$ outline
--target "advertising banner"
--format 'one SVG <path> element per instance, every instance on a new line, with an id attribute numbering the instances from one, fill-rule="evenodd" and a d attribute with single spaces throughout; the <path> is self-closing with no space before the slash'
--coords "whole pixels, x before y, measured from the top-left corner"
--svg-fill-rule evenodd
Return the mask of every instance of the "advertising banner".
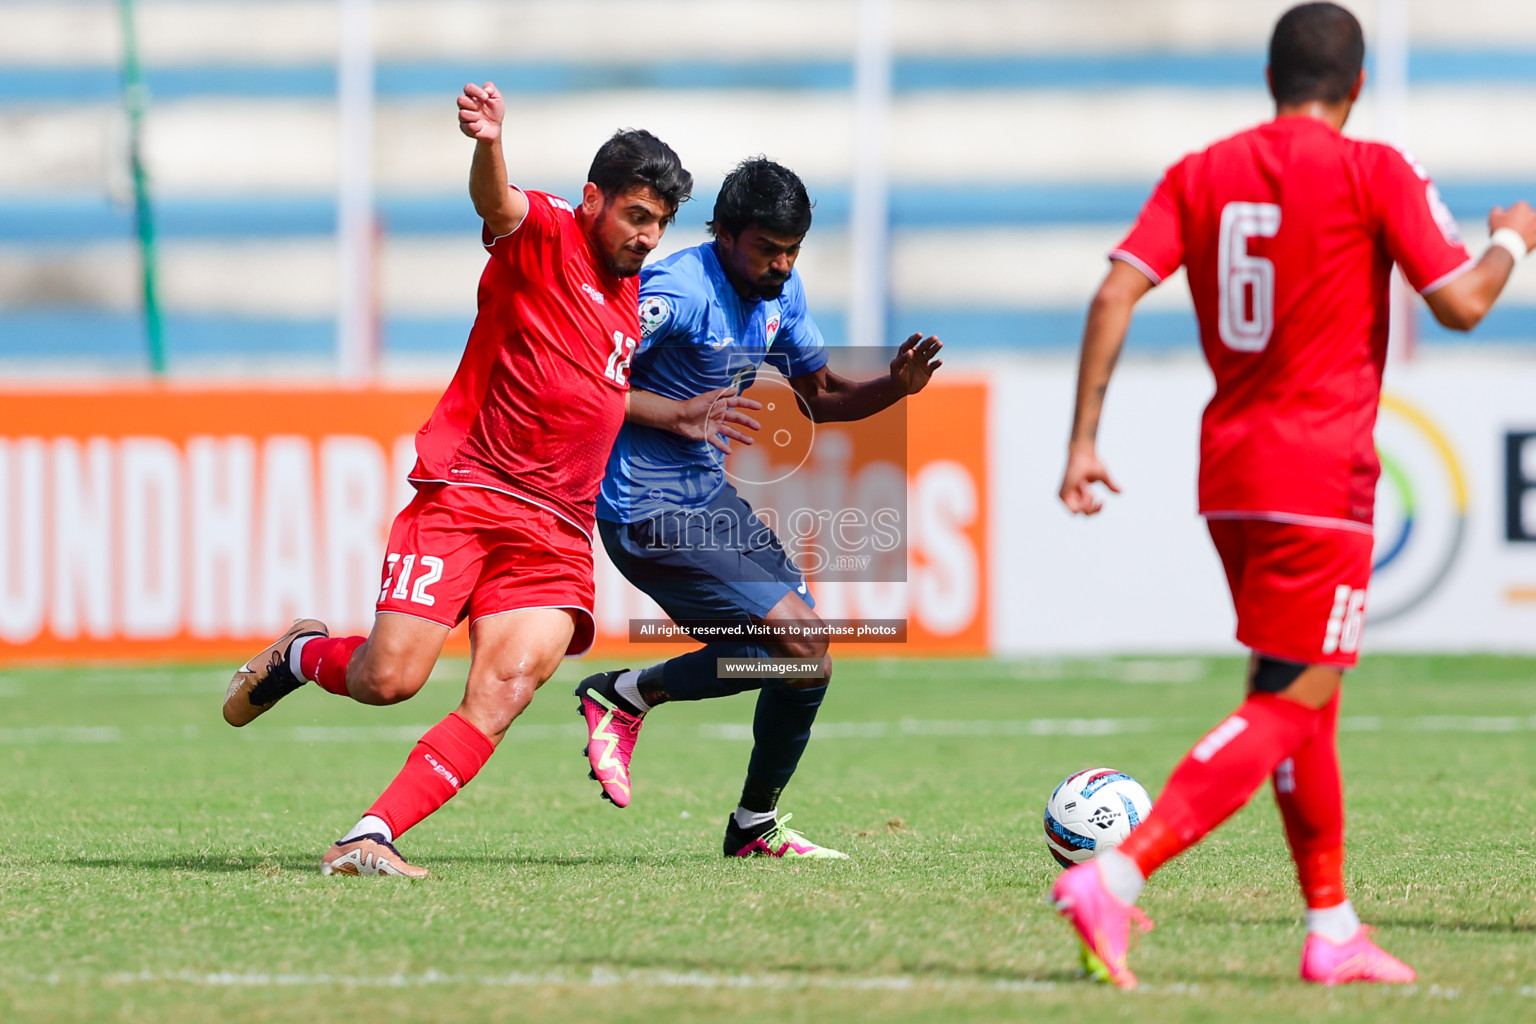
<path id="1" fill-rule="evenodd" d="M 0 395 L 0 651 L 6 659 L 236 658 L 254 653 L 298 615 L 319 617 L 340 633 L 367 630 L 380 586 L 382 549 L 393 514 L 410 499 L 406 475 L 414 461 L 413 437 L 437 396 L 413 391 L 198 390 L 147 388 L 80 392 L 28 391 Z"/>
<path id="2" fill-rule="evenodd" d="M 1211 390 L 1208 372 L 1196 361 L 1125 364 L 1111 387 L 1100 447 L 1121 492 L 1093 519 L 1070 518 L 1057 500 L 1076 369 L 1064 360 L 998 367 L 983 377 L 938 381 L 905 404 L 899 429 L 879 416 L 861 425 L 823 424 L 805 450 L 764 437 L 727 463 L 739 491 L 774 516 L 780 538 L 835 559 L 809 573 L 819 615 L 842 622 L 905 621 L 905 643 L 838 643 L 838 657 L 940 654 L 1095 655 L 1120 652 L 1238 652 L 1227 585 L 1194 501 L 1200 412 Z M 408 500 L 413 435 L 438 396 L 419 390 L 166 389 L 16 391 L 0 396 L 0 660 L 232 659 L 255 651 L 297 614 L 318 616 L 343 633 L 367 631 L 379 585 L 383 543 L 393 514 Z M 1536 651 L 1536 364 L 1469 354 L 1435 354 L 1389 371 L 1376 438 L 1383 465 L 1364 651 Z M 666 617 L 626 581 L 597 546 L 597 655 L 646 663 L 692 644 L 642 642 L 630 625 Z M 881 512 L 897 513 L 900 547 L 882 551 L 836 532 L 832 511 Z M 812 511 L 802 530 L 785 511 Z"/>
<path id="3" fill-rule="evenodd" d="M 1071 518 L 1057 501 L 1076 372 L 1064 362 L 1001 371 L 992 377 L 995 396 L 992 430 L 994 522 L 1001 524 L 994 537 L 994 649 L 1000 653 L 1239 652 L 1226 581 L 1196 505 L 1199 416 L 1213 388 L 1208 371 L 1195 361 L 1125 365 L 1110 386 L 1099 449 L 1122 493 L 1109 496 L 1100 516 Z M 1375 439 L 1384 471 L 1377 491 L 1374 570 L 1367 601 L 1363 651 L 1536 651 L 1536 362 L 1437 352 L 1411 364 L 1389 366 Z"/>
<path id="4" fill-rule="evenodd" d="M 797 430 L 794 419 L 776 421 L 762 382 L 746 394 L 764 402 L 762 437 L 750 448 L 738 447 L 727 463 L 727 472 L 740 493 L 771 520 L 785 546 L 811 558 L 806 567 L 817 613 L 826 621 L 905 620 L 906 640 L 900 643 L 855 642 L 835 647 L 839 657 L 987 653 L 990 641 L 990 539 L 987 418 L 990 390 L 985 379 L 937 381 L 898 408 L 858 423 L 817 424 L 813 443 L 774 437 L 778 429 Z M 597 587 L 598 655 L 652 660 L 692 644 L 666 646 L 630 643 L 630 622 L 664 618 L 656 604 L 626 583 L 599 546 Z M 904 565 L 881 565 L 881 552 L 862 543 L 861 523 L 904 505 L 896 530 Z M 799 528 L 797 514 L 820 527 L 814 532 Z M 859 519 L 848 525 L 839 516 Z"/>
<path id="5" fill-rule="evenodd" d="M 405 477 L 414 460 L 413 437 L 438 397 L 434 390 L 204 389 L 160 387 L 99 390 L 18 390 L 0 396 L 0 660 L 237 659 L 255 652 L 298 615 L 319 617 L 336 633 L 365 633 L 372 619 L 389 524 L 413 493 Z M 867 422 L 874 435 L 827 426 L 795 467 L 796 486 L 830 501 L 835 490 L 880 507 L 902 505 L 903 567 L 880 574 L 820 571 L 827 581 L 811 584 L 824 619 L 907 621 L 907 643 L 842 646 L 840 654 L 985 653 L 989 642 L 987 386 L 974 382 L 933 385 L 907 405 L 899 440 L 878 417 Z M 610 565 L 597 545 L 598 654 L 652 660 L 668 648 L 629 642 L 629 620 L 665 618 Z M 857 569 L 865 550 L 833 552 Z M 464 653 L 462 630 L 450 648 Z"/>

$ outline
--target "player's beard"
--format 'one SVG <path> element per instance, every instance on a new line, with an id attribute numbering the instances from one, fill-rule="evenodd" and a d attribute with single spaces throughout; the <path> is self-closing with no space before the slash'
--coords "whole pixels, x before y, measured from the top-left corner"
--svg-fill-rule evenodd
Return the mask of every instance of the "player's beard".
<path id="1" fill-rule="evenodd" d="M 603 260 L 608 271 L 615 277 L 626 278 L 637 275 L 643 266 L 645 259 L 650 255 L 649 251 L 641 252 L 626 245 L 620 247 L 616 252 L 604 253 Z"/>
<path id="2" fill-rule="evenodd" d="M 758 298 L 762 300 L 773 300 L 779 298 L 788 279 L 787 276 L 780 278 L 770 275 L 760 279 L 755 285 L 754 289 Z"/>

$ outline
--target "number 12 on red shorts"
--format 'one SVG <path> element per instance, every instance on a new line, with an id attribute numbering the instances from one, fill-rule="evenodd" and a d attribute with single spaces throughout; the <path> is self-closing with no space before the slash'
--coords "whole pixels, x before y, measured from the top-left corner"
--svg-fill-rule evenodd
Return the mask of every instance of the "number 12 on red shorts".
<path id="1" fill-rule="evenodd" d="M 392 552 L 386 555 L 384 578 L 379 598 L 380 604 L 389 600 L 407 600 L 423 606 L 433 606 L 436 602 L 435 597 L 427 592 L 427 588 L 441 579 L 444 571 L 444 560 L 430 555 L 419 556 Z"/>

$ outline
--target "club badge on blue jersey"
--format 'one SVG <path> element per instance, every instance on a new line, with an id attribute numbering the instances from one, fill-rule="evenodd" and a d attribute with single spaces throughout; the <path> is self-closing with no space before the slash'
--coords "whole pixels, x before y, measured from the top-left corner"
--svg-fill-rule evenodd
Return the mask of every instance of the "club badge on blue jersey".
<path id="1" fill-rule="evenodd" d="M 666 324 L 671 317 L 672 311 L 671 305 L 665 298 L 658 296 L 650 296 L 642 298 L 639 307 L 639 315 L 642 338 L 647 338 L 658 328 Z"/>
<path id="2" fill-rule="evenodd" d="M 687 248 L 646 266 L 641 273 L 638 319 L 642 339 L 630 368 L 630 388 L 680 402 L 723 388 L 748 389 L 765 363 L 786 379 L 816 372 L 828 362 L 824 338 L 808 311 L 799 273 L 792 271 L 777 298 L 764 299 L 739 293 L 719 259 L 715 242 Z M 615 439 L 597 501 L 597 517 L 612 522 L 634 522 L 671 510 L 705 508 L 727 485 L 721 450 L 704 441 L 643 424 L 625 423 Z"/>

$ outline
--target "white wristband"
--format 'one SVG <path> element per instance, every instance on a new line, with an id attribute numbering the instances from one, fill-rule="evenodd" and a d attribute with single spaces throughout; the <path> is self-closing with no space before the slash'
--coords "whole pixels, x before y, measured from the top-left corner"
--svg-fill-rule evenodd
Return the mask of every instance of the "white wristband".
<path id="1" fill-rule="evenodd" d="M 1515 229 L 1508 227 L 1503 227 L 1493 232 L 1489 243 L 1490 249 L 1495 246 L 1500 247 L 1508 251 L 1517 265 L 1530 251 L 1522 235 Z"/>

